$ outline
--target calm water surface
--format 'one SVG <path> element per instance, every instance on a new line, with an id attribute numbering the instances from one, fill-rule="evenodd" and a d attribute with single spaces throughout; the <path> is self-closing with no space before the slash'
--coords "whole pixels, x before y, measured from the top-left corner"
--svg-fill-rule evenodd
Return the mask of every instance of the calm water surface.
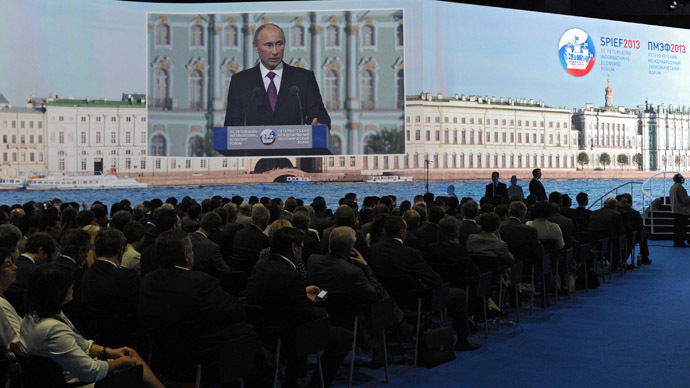
<path id="1" fill-rule="evenodd" d="M 250 195 L 286 198 L 292 196 L 310 203 L 315 196 L 323 196 L 331 209 L 337 207 L 338 200 L 348 192 L 356 192 L 360 201 L 366 196 L 374 195 L 379 196 L 391 194 L 397 196 L 398 203 L 406 199 L 412 201 L 415 195 L 426 192 L 424 181 L 386 184 L 348 183 L 324 183 L 302 184 L 275 183 L 248 185 L 203 186 L 193 187 L 162 187 L 139 189 L 101 190 L 29 191 L 24 190 L 0 191 L 0 204 L 24 203 L 30 201 L 49 201 L 56 197 L 66 201 L 86 202 L 90 204 L 97 200 L 109 206 L 125 198 L 134 204 L 155 198 L 165 199 L 171 197 L 181 198 L 187 195 L 200 201 L 215 195 L 230 197 L 237 195 L 243 196 L 247 201 Z M 631 180 L 545 180 L 543 183 L 547 192 L 557 191 L 569 194 L 575 203 L 575 195 L 582 191 L 588 193 L 591 203 L 612 189 Z M 459 198 L 467 196 L 477 199 L 482 197 L 487 181 L 457 181 L 453 182 L 429 182 L 429 191 L 437 195 L 446 195 L 447 187 L 451 184 L 455 185 L 456 194 Z M 643 204 L 640 184 L 632 188 L 636 209 L 641 209 Z M 664 181 L 658 180 L 653 183 L 653 196 L 660 196 L 664 188 Z M 521 181 L 517 183 L 523 187 L 524 194 L 528 194 L 528 181 Z M 631 192 L 629 184 L 618 192 Z M 665 187 L 667 191 L 672 183 L 667 182 Z M 650 202 L 646 200 L 645 207 Z M 644 187 L 649 192 L 649 187 Z"/>

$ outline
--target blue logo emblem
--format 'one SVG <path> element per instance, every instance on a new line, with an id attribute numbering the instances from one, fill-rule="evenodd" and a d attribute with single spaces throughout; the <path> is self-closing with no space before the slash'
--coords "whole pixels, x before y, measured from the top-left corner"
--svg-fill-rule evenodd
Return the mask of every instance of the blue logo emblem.
<path id="1" fill-rule="evenodd" d="M 562 65 L 567 72 L 572 75 L 577 77 L 581 77 L 589 73 L 594 66 L 596 54 L 595 47 L 591 38 L 585 31 L 577 28 L 573 28 L 566 31 L 561 37 L 559 43 L 559 58 Z"/>
<path id="2" fill-rule="evenodd" d="M 270 129 L 266 129 L 261 132 L 261 133 L 259 137 L 261 141 L 264 145 L 269 146 L 273 144 L 276 141 L 277 137 L 276 133 L 272 130 Z"/>

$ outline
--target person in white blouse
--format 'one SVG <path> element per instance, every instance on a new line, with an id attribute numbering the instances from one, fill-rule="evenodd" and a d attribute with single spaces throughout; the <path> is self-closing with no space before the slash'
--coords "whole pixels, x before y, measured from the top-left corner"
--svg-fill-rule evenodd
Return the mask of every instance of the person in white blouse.
<path id="1" fill-rule="evenodd" d="M 534 220 L 525 222 L 526 224 L 535 227 L 537 230 L 538 236 L 540 240 L 553 241 L 553 248 L 558 250 L 562 249 L 565 245 L 561 229 L 558 225 L 552 222 L 548 221 L 548 219 L 553 213 L 553 209 L 550 203 L 546 201 L 539 201 L 534 206 L 532 213 Z"/>
<path id="2" fill-rule="evenodd" d="M 9 343 L 17 342 L 19 337 L 21 318 L 14 308 L 4 296 L 5 292 L 16 279 L 16 268 L 11 250 L 4 247 L 0 247 L 0 343 L 2 346 L 0 353 L 1 358 L 12 358 L 9 348 Z"/>
<path id="3" fill-rule="evenodd" d="M 103 379 L 114 371 L 131 367 L 138 364 L 143 365 L 144 374 L 143 381 L 147 387 L 163 387 L 146 363 L 141 358 L 136 351 L 128 347 L 112 349 L 99 345 L 81 336 L 61 310 L 62 305 L 70 301 L 73 293 L 73 275 L 68 269 L 54 264 L 46 264 L 37 268 L 32 275 L 29 282 L 26 296 L 27 312 L 20 325 L 19 347 L 27 354 L 51 358 L 59 364 L 67 382 L 79 382 L 94 383 Z"/>

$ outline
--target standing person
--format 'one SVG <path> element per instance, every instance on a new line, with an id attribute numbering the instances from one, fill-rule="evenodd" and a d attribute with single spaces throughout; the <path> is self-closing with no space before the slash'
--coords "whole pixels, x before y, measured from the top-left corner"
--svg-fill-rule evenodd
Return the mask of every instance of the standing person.
<path id="1" fill-rule="evenodd" d="M 488 199 L 492 198 L 495 196 L 507 197 L 508 195 L 506 184 L 499 181 L 499 173 L 496 171 L 494 171 L 491 178 L 492 182 L 486 185 L 485 193 L 484 197 Z"/>
<path id="2" fill-rule="evenodd" d="M 330 128 L 331 120 L 326 110 L 313 72 L 283 63 L 283 56 L 286 42 L 283 30 L 275 24 L 267 23 L 258 27 L 254 35 L 253 46 L 261 61 L 258 65 L 234 75 L 231 80 L 228 92 L 225 126 L 260 125 L 315 124 L 325 124 Z"/>
<path id="3" fill-rule="evenodd" d="M 672 213 L 674 218 L 674 235 L 673 239 L 675 247 L 690 247 L 685 241 L 687 238 L 687 231 L 688 217 L 690 214 L 690 198 L 687 193 L 686 189 L 682 186 L 685 181 L 683 176 L 679 173 L 673 176 L 674 183 L 670 189 L 670 197 Z"/>
<path id="4" fill-rule="evenodd" d="M 529 188 L 530 194 L 534 194 L 537 198 L 538 201 L 547 200 L 547 196 L 543 185 L 540 181 L 542 175 L 541 168 L 537 168 L 532 171 L 533 178 L 529 184 Z"/>
<path id="5" fill-rule="evenodd" d="M 524 197 L 523 187 L 517 185 L 518 180 L 516 176 L 514 175 L 512 176 L 511 177 L 511 184 L 512 185 L 507 188 L 508 197 L 518 196 L 521 199 L 525 198 Z"/>

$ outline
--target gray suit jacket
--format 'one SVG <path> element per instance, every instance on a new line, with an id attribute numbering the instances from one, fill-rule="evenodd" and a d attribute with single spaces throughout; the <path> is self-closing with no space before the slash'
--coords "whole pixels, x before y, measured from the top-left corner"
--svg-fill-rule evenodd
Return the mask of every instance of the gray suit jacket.
<path id="1" fill-rule="evenodd" d="M 202 233 L 198 231 L 189 234 L 189 235 L 194 253 L 194 267 L 198 268 L 207 273 L 211 273 L 219 269 L 226 270 L 230 270 L 229 266 L 223 261 L 220 246 L 209 239 Z"/>

